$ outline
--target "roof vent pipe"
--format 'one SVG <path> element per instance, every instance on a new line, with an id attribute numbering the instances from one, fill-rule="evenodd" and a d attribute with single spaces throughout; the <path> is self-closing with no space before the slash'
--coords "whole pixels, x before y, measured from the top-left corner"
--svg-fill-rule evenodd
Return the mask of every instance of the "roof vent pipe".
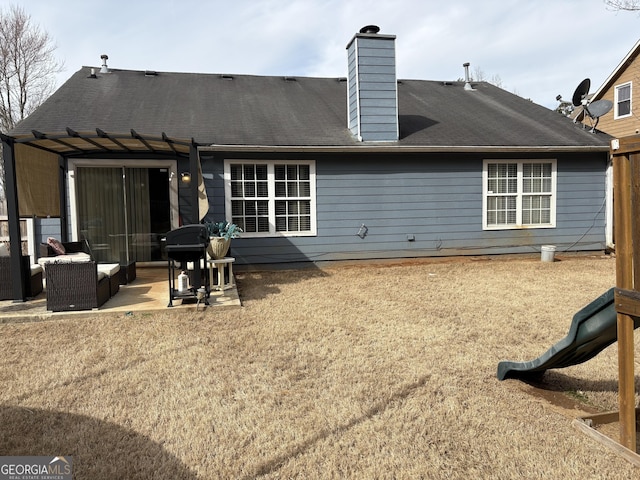
<path id="1" fill-rule="evenodd" d="M 109 73 L 109 70 L 107 65 L 108 55 L 104 54 L 102 55 L 101 56 L 102 62 L 102 66 L 100 70 L 100 73 Z"/>
<path id="2" fill-rule="evenodd" d="M 468 91 L 470 91 L 474 90 L 472 86 L 471 87 L 469 71 L 470 64 L 471 63 L 467 62 L 463 64 L 463 66 L 465 70 L 465 82 L 464 89 Z"/>

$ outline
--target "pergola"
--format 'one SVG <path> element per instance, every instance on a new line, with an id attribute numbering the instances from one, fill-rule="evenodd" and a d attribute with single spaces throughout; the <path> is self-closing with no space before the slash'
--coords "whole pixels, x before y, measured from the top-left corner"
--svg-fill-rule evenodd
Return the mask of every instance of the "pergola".
<path id="1" fill-rule="evenodd" d="M 67 242 L 69 235 L 67 218 L 66 173 L 68 158 L 98 158 L 102 159 L 126 157 L 140 159 L 156 159 L 164 157 L 174 159 L 188 159 L 191 177 L 200 181 L 190 183 L 189 197 L 191 205 L 198 205 L 207 198 L 201 178 L 197 144 L 193 138 L 189 140 L 172 138 L 163 133 L 159 137 L 138 133 L 132 128 L 128 134 L 106 132 L 98 128 L 93 132 L 78 132 L 66 127 L 66 133 L 32 131 L 31 135 L 12 136 L 0 133 L 5 171 L 5 190 L 9 228 L 11 263 L 11 271 L 14 278 L 27 278 L 29 274 L 20 260 L 21 252 L 20 218 L 33 215 L 60 217 L 62 240 Z M 13 296 L 14 302 L 27 300 L 23 282 L 13 281 Z M 198 223 L 198 209 L 192 208 L 191 218 L 186 219 L 187 223 Z"/>

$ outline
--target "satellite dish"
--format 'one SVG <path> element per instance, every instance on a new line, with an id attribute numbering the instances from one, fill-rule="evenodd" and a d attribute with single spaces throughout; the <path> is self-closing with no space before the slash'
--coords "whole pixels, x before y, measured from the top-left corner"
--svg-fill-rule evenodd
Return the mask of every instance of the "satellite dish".
<path id="1" fill-rule="evenodd" d="M 572 98 L 572 102 L 574 106 L 578 106 L 583 105 L 583 101 L 586 101 L 588 94 L 590 86 L 590 79 L 586 78 L 579 84 L 574 93 Z"/>
<path id="2" fill-rule="evenodd" d="M 597 119 L 609 112 L 613 107 L 613 103 L 608 100 L 597 100 L 585 106 L 585 110 L 589 116 L 593 119 Z"/>
<path id="3" fill-rule="evenodd" d="M 572 103 L 574 107 L 582 106 L 583 110 L 581 114 L 576 115 L 573 122 L 576 123 L 581 115 L 583 120 L 589 118 L 591 125 L 590 133 L 594 133 L 600 117 L 609 112 L 613 107 L 613 103 L 608 100 L 599 100 L 592 102 L 589 101 L 590 78 L 585 78 L 576 88 L 572 97 Z M 561 95 L 557 95 L 556 100 L 561 102 L 563 101 Z M 583 127 L 587 127 L 586 126 L 583 122 Z"/>
<path id="4" fill-rule="evenodd" d="M 608 100 L 598 100 L 584 105 L 584 111 L 592 121 L 595 120 L 595 123 L 592 123 L 591 133 L 595 133 L 595 130 L 599 121 L 599 118 L 609 112 L 613 107 L 613 103 Z"/>

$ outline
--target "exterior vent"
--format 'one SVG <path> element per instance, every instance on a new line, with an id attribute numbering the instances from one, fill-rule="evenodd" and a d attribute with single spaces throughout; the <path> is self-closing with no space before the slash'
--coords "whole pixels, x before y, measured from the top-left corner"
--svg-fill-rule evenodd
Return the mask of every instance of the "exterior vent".
<path id="1" fill-rule="evenodd" d="M 155 71 L 151 71 L 147 70 L 146 72 L 145 70 L 145 76 L 150 77 L 154 77 L 158 75 L 159 74 Z"/>
<path id="2" fill-rule="evenodd" d="M 234 79 L 233 75 L 227 74 L 223 74 L 219 76 L 221 77 L 220 78 L 224 80 L 232 80 Z"/>
<path id="3" fill-rule="evenodd" d="M 348 59 L 348 127 L 353 135 L 360 141 L 386 142 L 397 141 L 399 137 L 396 70 L 395 47 L 395 35 L 380 35 L 378 26 L 370 25 L 361 29 L 347 45 Z"/>
<path id="4" fill-rule="evenodd" d="M 100 70 L 100 73 L 109 73 L 110 71 L 107 64 L 108 56 L 109 55 L 103 54 L 102 56 L 101 54 L 102 66 Z"/>
<path id="5" fill-rule="evenodd" d="M 463 65 L 465 72 L 465 79 L 464 90 L 469 91 L 475 91 L 471 84 L 471 78 L 469 72 L 470 63 L 466 61 Z"/>
<path id="6" fill-rule="evenodd" d="M 297 80 L 297 78 L 289 76 L 285 76 L 284 78 L 283 76 L 284 81 L 289 82 L 296 82 Z"/>

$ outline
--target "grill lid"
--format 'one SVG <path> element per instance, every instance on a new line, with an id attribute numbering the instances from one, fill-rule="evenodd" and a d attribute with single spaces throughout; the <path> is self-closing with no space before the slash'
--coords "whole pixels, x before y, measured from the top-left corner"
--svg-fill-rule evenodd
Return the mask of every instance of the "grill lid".
<path id="1" fill-rule="evenodd" d="M 199 224 L 195 224 L 191 225 L 186 225 L 173 230 L 166 234 L 166 246 L 175 245 L 199 245 L 200 249 L 208 243 L 208 234 L 206 226 Z"/>
<path id="2" fill-rule="evenodd" d="M 169 257 L 178 261 L 190 261 L 197 260 L 204 257 L 209 238 L 207 229 L 203 224 L 184 225 L 183 226 L 171 231 L 166 234 L 166 252 Z"/>

